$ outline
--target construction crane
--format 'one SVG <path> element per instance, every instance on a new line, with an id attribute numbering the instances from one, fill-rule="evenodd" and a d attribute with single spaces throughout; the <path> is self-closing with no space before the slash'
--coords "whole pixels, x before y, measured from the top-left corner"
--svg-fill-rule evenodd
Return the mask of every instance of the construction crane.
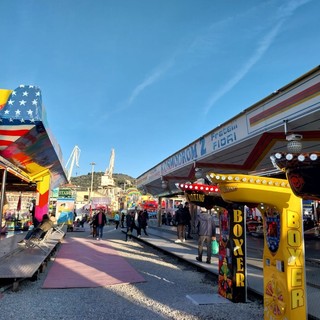
<path id="1" fill-rule="evenodd" d="M 104 175 L 102 176 L 101 177 L 101 186 L 106 188 L 110 187 L 114 187 L 114 180 L 112 176 L 113 175 L 115 156 L 115 152 L 113 148 L 111 151 L 109 166 L 106 170 Z"/>
<path id="2" fill-rule="evenodd" d="M 81 151 L 78 146 L 75 146 L 68 160 L 66 165 L 67 175 L 67 179 L 70 184 L 70 181 L 74 165 L 77 165 L 75 166 L 79 167 L 79 160 Z M 68 170 L 68 166 L 70 162 L 70 167 Z"/>

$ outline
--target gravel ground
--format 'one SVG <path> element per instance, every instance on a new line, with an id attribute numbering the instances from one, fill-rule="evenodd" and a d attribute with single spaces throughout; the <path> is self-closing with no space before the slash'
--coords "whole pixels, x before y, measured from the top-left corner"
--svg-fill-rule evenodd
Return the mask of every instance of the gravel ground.
<path id="1" fill-rule="evenodd" d="M 142 274 L 147 282 L 141 283 L 118 285 L 87 289 L 45 289 L 41 288 L 47 272 L 53 262 L 49 262 L 48 267 L 35 282 L 25 281 L 20 284 L 19 291 L 15 292 L 8 290 L 0 294 L 0 319 L 35 319 L 39 320 L 46 319 L 92 319 L 96 320 L 103 319 L 120 320 L 124 319 L 141 320 L 175 319 L 179 320 L 244 319 L 263 319 L 263 306 L 259 301 L 244 303 L 218 303 L 207 305 L 196 305 L 186 295 L 217 293 L 217 285 L 213 275 L 197 271 L 194 267 L 173 257 L 167 255 L 152 248 L 141 242 L 134 240 L 125 242 L 123 233 L 118 230 L 113 230 L 108 227 L 105 231 L 106 241 L 110 241 L 118 250 L 121 255 L 126 258 L 131 265 Z M 76 234 L 67 233 L 68 237 Z"/>

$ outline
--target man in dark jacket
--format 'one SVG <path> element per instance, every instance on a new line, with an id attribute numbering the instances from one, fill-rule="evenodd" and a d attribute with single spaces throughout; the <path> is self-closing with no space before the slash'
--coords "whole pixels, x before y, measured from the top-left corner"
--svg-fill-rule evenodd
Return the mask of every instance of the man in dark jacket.
<path id="1" fill-rule="evenodd" d="M 186 220 L 186 239 L 193 239 L 193 237 L 191 235 L 191 219 L 192 221 L 191 214 L 189 208 L 189 202 L 185 202 L 184 208 L 183 208 L 185 212 Z"/>
<path id="2" fill-rule="evenodd" d="M 125 216 L 124 212 L 121 212 L 121 228 L 124 228 Z"/>
<path id="3" fill-rule="evenodd" d="M 37 228 L 40 223 L 35 216 L 36 202 L 36 200 L 34 199 L 32 199 L 29 209 L 30 214 L 31 212 L 32 220 L 34 228 Z"/>
<path id="4" fill-rule="evenodd" d="M 128 241 L 128 239 L 132 240 L 132 233 L 134 222 L 134 212 L 132 212 L 128 211 L 126 217 L 126 226 L 127 228 L 125 241 Z"/>
<path id="5" fill-rule="evenodd" d="M 147 210 L 143 210 L 145 211 L 141 211 L 139 212 L 138 221 L 139 225 L 141 229 L 142 230 L 143 230 L 145 235 L 148 236 L 148 234 L 146 230 L 148 224 L 148 220 L 149 218 Z"/>
<path id="6" fill-rule="evenodd" d="M 187 220 L 185 211 L 182 204 L 180 204 L 175 214 L 175 219 L 177 226 L 177 233 L 178 239 L 174 242 L 177 243 L 185 242 L 185 227 Z"/>
<path id="7" fill-rule="evenodd" d="M 214 217 L 212 216 L 208 213 L 200 212 L 197 216 L 196 221 L 196 225 L 198 228 L 199 239 L 198 240 L 198 255 L 196 258 L 197 261 L 202 262 L 203 248 L 204 242 L 206 242 L 207 250 L 207 258 L 206 263 L 210 264 L 211 262 L 212 246 L 212 241 L 217 239 L 216 238 L 216 228 L 214 220 Z"/>
<path id="8" fill-rule="evenodd" d="M 97 240 L 101 240 L 103 236 L 103 229 L 106 223 L 107 223 L 107 219 L 103 209 L 99 209 L 99 211 L 94 218 L 94 224 L 96 225 L 97 231 Z"/>

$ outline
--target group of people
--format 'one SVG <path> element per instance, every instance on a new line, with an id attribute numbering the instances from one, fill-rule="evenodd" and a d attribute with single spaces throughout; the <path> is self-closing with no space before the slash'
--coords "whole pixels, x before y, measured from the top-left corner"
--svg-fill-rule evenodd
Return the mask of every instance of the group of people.
<path id="1" fill-rule="evenodd" d="M 148 220 L 149 218 L 147 210 L 136 210 L 134 211 L 128 211 L 127 215 L 126 216 L 126 226 L 127 230 L 126 235 L 126 241 L 129 239 L 127 238 L 131 239 L 131 236 L 134 229 L 137 233 L 137 237 L 140 238 L 141 236 L 141 230 L 143 230 L 145 235 L 148 236 L 147 230 L 146 229 L 148 225 Z"/>
<path id="2" fill-rule="evenodd" d="M 92 218 L 90 224 L 90 225 L 92 229 L 92 236 L 98 240 L 101 240 L 103 236 L 103 229 L 104 227 L 107 223 L 107 218 L 103 209 L 99 209 Z M 121 227 L 123 227 L 123 222 L 122 215 L 120 219 L 120 217 L 119 213 L 115 213 L 114 218 L 115 225 L 115 229 L 118 229 L 121 221 Z"/>
<path id="3" fill-rule="evenodd" d="M 125 228 L 124 224 L 126 224 L 126 241 L 131 238 L 132 232 L 135 230 L 137 233 L 137 237 L 140 238 L 141 236 L 141 231 L 143 231 L 146 236 L 148 236 L 147 229 L 149 216 L 147 210 L 133 210 L 135 211 L 129 211 L 126 215 L 122 212 L 120 217 L 119 213 L 114 214 L 115 229 L 121 228 Z M 101 209 L 94 215 L 90 224 L 92 228 L 92 236 L 98 240 L 101 240 L 103 236 L 103 229 L 107 222 L 106 216 L 103 210 Z"/>
<path id="4" fill-rule="evenodd" d="M 102 208 L 98 210 L 92 218 L 90 225 L 92 229 L 92 236 L 98 240 L 98 241 L 102 239 L 103 235 L 103 231 L 104 227 L 107 223 L 107 218 L 103 209 Z"/>
<path id="5" fill-rule="evenodd" d="M 196 258 L 197 261 L 202 262 L 204 244 L 206 244 L 207 254 L 206 263 L 211 264 L 212 248 L 212 241 L 216 240 L 216 228 L 213 216 L 206 212 L 200 211 L 197 215 L 195 221 L 195 227 L 197 228 L 198 238 L 198 255 Z M 132 233 L 135 229 L 138 238 L 140 238 L 142 229 L 146 236 L 148 236 L 147 229 L 149 216 L 147 210 L 131 210 L 125 215 L 122 211 L 121 216 L 117 213 L 114 215 L 115 227 L 117 230 L 121 222 L 121 228 L 124 228 L 124 221 L 126 224 L 126 241 L 131 238 Z M 177 211 L 175 213 L 175 220 L 177 228 L 177 237 L 176 243 L 182 243 L 186 241 L 186 239 L 193 239 L 191 235 L 191 215 L 188 202 L 185 202 L 185 205 L 180 204 Z M 42 217 L 42 221 L 35 224 L 34 228 L 27 233 L 23 242 L 24 243 L 32 237 L 43 237 L 47 231 L 54 227 L 54 221 L 46 214 Z M 92 218 L 91 225 L 93 230 L 92 233 L 97 240 L 101 240 L 103 236 L 103 229 L 107 222 L 107 218 L 103 209 L 100 209 Z"/>
<path id="6" fill-rule="evenodd" d="M 171 213 L 169 212 L 165 213 L 167 212 L 163 212 L 162 215 L 162 224 L 165 225 L 169 225 L 169 226 L 173 225 L 173 218 Z"/>
<path id="7" fill-rule="evenodd" d="M 74 221 L 73 226 L 76 228 L 84 228 L 84 225 L 87 221 L 88 220 L 88 216 L 86 215 L 84 215 L 81 219 L 80 221 L 80 218 L 78 218 Z"/>
<path id="8" fill-rule="evenodd" d="M 178 209 L 175 213 L 175 222 L 177 226 L 177 233 L 178 239 L 174 242 L 178 243 L 185 242 L 186 239 L 194 239 L 191 235 L 191 216 L 189 208 L 189 203 L 185 201 L 185 205 L 179 204 Z"/>
<path id="9" fill-rule="evenodd" d="M 204 244 L 206 244 L 207 256 L 206 263 L 210 264 L 212 255 L 212 241 L 216 240 L 216 227 L 215 222 L 213 216 L 206 211 L 202 211 L 202 209 L 197 215 L 195 221 L 195 226 L 197 230 L 198 236 L 198 255 L 196 258 L 197 261 L 202 262 Z M 180 204 L 175 214 L 175 219 L 177 227 L 177 240 L 175 240 L 175 243 L 183 243 L 187 239 L 193 239 L 191 236 L 191 216 L 189 208 L 189 203 L 185 201 L 185 205 Z"/>

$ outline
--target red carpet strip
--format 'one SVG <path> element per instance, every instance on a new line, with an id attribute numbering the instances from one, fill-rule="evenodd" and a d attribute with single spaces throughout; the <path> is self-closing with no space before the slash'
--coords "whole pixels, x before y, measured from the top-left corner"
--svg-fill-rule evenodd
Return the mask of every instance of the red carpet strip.
<path id="1" fill-rule="evenodd" d="M 54 262 L 50 269 L 46 278 L 43 284 L 43 288 L 90 288 L 129 283 L 144 282 L 145 280 L 133 267 L 110 246 L 107 241 L 97 241 L 93 239 L 75 238 L 66 238 L 57 254 Z"/>

